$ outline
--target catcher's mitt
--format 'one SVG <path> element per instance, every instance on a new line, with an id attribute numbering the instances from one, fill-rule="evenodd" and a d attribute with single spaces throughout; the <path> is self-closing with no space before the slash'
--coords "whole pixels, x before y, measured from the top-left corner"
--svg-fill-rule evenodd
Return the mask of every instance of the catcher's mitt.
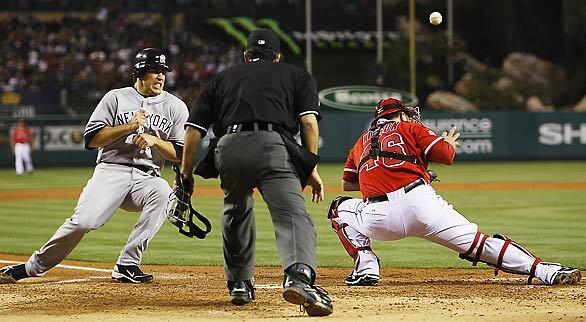
<path id="1" fill-rule="evenodd" d="M 430 182 L 438 181 L 439 182 L 440 180 L 437 173 L 435 171 L 431 170 L 427 170 L 428 173 L 430 177 Z"/>
<path id="2" fill-rule="evenodd" d="M 206 218 L 194 209 L 191 204 L 191 195 L 193 191 L 193 182 L 184 177 L 180 172 L 179 167 L 175 164 L 173 164 L 173 170 L 175 171 L 176 175 L 174 187 L 167 204 L 167 217 L 169 221 L 179 228 L 179 232 L 184 235 L 191 238 L 195 236 L 200 239 L 204 239 L 211 230 L 211 224 L 207 218 Z M 205 226 L 205 230 L 203 230 L 193 223 L 193 218 L 194 214 Z"/>

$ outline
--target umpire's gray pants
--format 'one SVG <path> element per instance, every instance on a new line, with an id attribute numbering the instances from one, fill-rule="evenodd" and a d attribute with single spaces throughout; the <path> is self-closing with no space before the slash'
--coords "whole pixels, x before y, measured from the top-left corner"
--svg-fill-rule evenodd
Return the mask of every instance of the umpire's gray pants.
<path id="1" fill-rule="evenodd" d="M 253 278 L 256 231 L 253 209 L 253 188 L 257 187 L 268 206 L 272 220 L 281 261 L 284 268 L 296 263 L 304 263 L 316 270 L 316 232 L 311 218 L 305 209 L 301 185 L 291 162 L 283 141 L 277 132 L 257 131 L 259 132 L 239 132 L 225 135 L 219 140 L 215 155 L 215 162 L 220 174 L 221 186 L 224 192 L 224 206 L 222 215 L 223 243 L 225 270 L 226 277 L 228 281 L 245 280 Z"/>

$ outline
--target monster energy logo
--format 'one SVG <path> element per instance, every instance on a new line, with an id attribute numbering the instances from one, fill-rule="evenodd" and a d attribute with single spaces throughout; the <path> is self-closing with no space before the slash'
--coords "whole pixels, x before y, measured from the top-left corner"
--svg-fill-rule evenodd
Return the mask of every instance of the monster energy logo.
<path id="1" fill-rule="evenodd" d="M 269 18 L 255 19 L 248 17 L 233 17 L 231 18 L 210 18 L 206 20 L 207 23 L 219 27 L 227 34 L 235 39 L 244 47 L 247 45 L 247 35 L 254 30 L 262 27 L 271 29 L 275 31 L 281 39 L 283 44 L 290 49 L 294 56 L 301 56 L 301 50 L 298 44 L 304 41 L 306 36 L 304 32 L 294 30 L 289 33 L 285 32 L 281 27 L 278 21 Z M 312 33 L 312 42 L 317 49 L 361 49 L 374 50 L 376 47 L 376 32 L 372 31 L 354 30 L 356 31 L 344 30 L 335 31 L 325 30 L 317 30 Z M 385 49 L 391 48 L 391 43 L 398 41 L 400 33 L 392 31 L 383 31 L 383 45 Z"/>
<path id="2" fill-rule="evenodd" d="M 290 50 L 295 56 L 301 56 L 301 49 L 289 34 L 284 31 L 276 20 L 268 18 L 264 18 L 256 20 L 249 17 L 235 17 L 233 18 L 211 18 L 206 20 L 207 23 L 220 27 L 229 35 L 236 39 L 243 47 L 246 47 L 247 41 L 247 35 L 258 28 L 268 28 L 273 30 L 279 36 L 281 40 Z"/>

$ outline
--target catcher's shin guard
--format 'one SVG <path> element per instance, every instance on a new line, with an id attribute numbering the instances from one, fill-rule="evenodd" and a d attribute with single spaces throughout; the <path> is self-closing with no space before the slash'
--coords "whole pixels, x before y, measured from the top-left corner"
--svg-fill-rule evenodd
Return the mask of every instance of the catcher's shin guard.
<path id="1" fill-rule="evenodd" d="M 337 220 L 332 220 L 332 227 L 338 236 L 344 248 L 352 258 L 356 261 L 358 256 L 358 252 L 363 250 L 372 251 L 372 250 L 368 242 L 368 245 L 358 246 L 353 243 L 351 239 L 348 235 L 345 228 L 349 226 L 343 223 L 341 224 L 336 221 Z"/>
<path id="2" fill-rule="evenodd" d="M 461 259 L 469 260 L 476 266 L 478 262 L 483 262 L 491 266 L 495 267 L 495 277 L 500 270 L 516 274 L 529 275 L 528 281 L 529 285 L 535 276 L 535 271 L 541 260 L 519 244 L 506 236 L 501 234 L 494 234 L 491 239 L 489 236 L 478 231 L 468 251 L 459 255 Z M 494 247 L 501 249 L 497 252 L 490 252 L 483 255 L 487 241 Z M 524 263 L 531 263 L 530 269 L 526 270 L 520 269 Z M 515 250 L 506 257 L 506 253 L 509 246 L 513 246 Z"/>
<path id="3" fill-rule="evenodd" d="M 345 283 L 350 286 L 369 286 L 376 285 L 379 280 L 380 260 L 372 250 L 370 244 L 370 238 L 362 234 L 344 222 L 339 216 L 339 212 L 355 214 L 352 210 L 356 203 L 349 202 L 342 206 L 343 209 L 339 209 L 343 202 L 354 198 L 341 196 L 334 199 L 331 204 L 328 213 L 328 217 L 331 221 L 333 230 L 335 231 L 347 253 L 354 259 L 355 266 L 351 274 L 346 277 Z"/>

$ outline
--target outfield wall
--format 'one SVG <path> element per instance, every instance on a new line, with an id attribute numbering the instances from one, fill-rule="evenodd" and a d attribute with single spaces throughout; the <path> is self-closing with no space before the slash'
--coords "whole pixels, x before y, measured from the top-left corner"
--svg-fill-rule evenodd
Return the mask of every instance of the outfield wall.
<path id="1" fill-rule="evenodd" d="M 511 112 L 471 113 L 453 113 L 425 112 L 424 123 L 439 134 L 455 125 L 461 133 L 461 145 L 457 152 L 457 160 L 586 160 L 586 113 L 567 112 L 545 113 Z M 96 151 L 83 150 L 83 131 L 87 117 L 68 118 L 60 116 L 31 119 L 27 121 L 35 136 L 35 150 L 32 155 L 36 166 L 89 166 L 95 163 Z M 369 126 L 371 114 L 367 113 L 340 111 L 324 111 L 320 125 L 320 154 L 323 162 L 340 162 L 345 160 L 348 151 L 362 131 Z M 0 167 L 14 167 L 14 159 L 5 136 L 0 145 Z"/>
<path id="2" fill-rule="evenodd" d="M 449 129 L 454 125 L 461 133 L 460 146 L 457 150 L 457 160 L 579 160 L 586 159 L 586 113 L 567 112 L 547 113 L 512 112 L 470 113 L 453 113 L 425 112 L 422 121 L 438 134 Z M 361 132 L 368 128 L 371 118 L 369 113 L 335 111 L 325 114 L 320 124 L 322 143 L 320 154 L 324 161 L 339 161 L 344 160 L 349 148 L 353 145 Z"/>

